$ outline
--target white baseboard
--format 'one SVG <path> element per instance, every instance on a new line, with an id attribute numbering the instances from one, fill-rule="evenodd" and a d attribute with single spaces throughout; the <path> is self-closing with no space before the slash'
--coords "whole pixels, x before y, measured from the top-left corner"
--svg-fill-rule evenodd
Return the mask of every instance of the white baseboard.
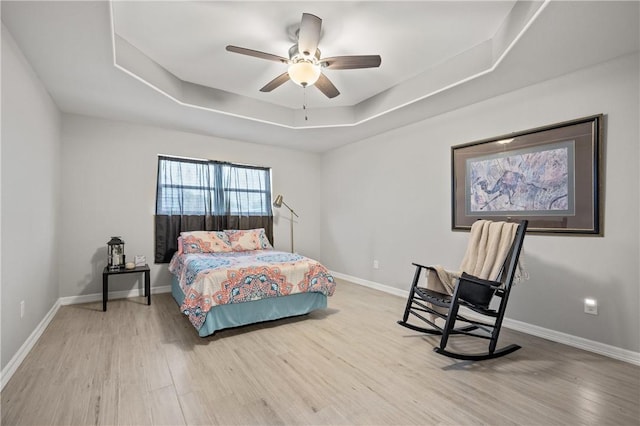
<path id="1" fill-rule="evenodd" d="M 612 358 L 640 366 L 640 352 L 635 352 L 606 344 L 572 335 L 507 318 L 504 318 L 503 325 L 507 328 L 563 344 L 603 355 Z"/>
<path id="2" fill-rule="evenodd" d="M 640 366 L 640 352 L 636 352 L 575 336 L 523 322 L 505 318 L 502 324 L 507 328 L 563 344 L 599 354 L 612 358 Z M 402 290 L 397 288 L 333 271 L 329 271 L 333 276 L 353 283 L 385 292 L 394 295 L 407 298 L 409 293 L 407 290 Z"/>
<path id="3" fill-rule="evenodd" d="M 62 297 L 59 299 L 61 306 L 76 304 L 87 303 L 99 301 L 102 301 L 102 293 L 95 293 L 93 294 L 82 295 L 76 296 Z M 134 289 L 121 291 L 108 292 L 108 300 L 143 296 L 145 290 L 138 288 Z M 166 293 L 171 292 L 171 286 L 161 286 L 159 287 L 151 287 L 151 293 L 154 294 Z"/>
<path id="4" fill-rule="evenodd" d="M 60 297 L 31 334 L 0 373 L 0 391 L 4 388 L 45 330 L 61 306 L 102 301 L 102 293 L 95 293 L 93 294 L 65 297 Z M 141 296 L 145 293 L 143 289 L 135 289 L 131 290 L 108 292 L 109 300 Z M 157 294 L 171 292 L 171 286 L 162 286 L 158 287 L 151 287 L 151 294 Z"/>
<path id="5" fill-rule="evenodd" d="M 1 384 L 0 390 L 2 390 L 9 381 L 43 333 L 61 306 L 59 298 L 45 316 L 11 359 L 2 370 L 0 374 L 1 378 L 0 380 Z"/>
<path id="6" fill-rule="evenodd" d="M 405 298 L 409 297 L 408 296 L 408 291 L 389 286 L 372 281 L 367 280 L 348 275 L 333 271 L 328 271 L 335 277 L 341 279 L 367 287 L 382 291 L 388 293 Z"/>

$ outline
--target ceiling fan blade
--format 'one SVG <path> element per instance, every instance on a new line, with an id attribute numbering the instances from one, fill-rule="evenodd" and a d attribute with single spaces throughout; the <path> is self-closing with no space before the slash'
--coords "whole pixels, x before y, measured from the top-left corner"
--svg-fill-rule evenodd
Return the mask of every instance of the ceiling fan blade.
<path id="1" fill-rule="evenodd" d="M 320 62 L 323 67 L 330 69 L 348 69 L 371 68 L 379 67 L 381 63 L 381 57 L 378 55 L 361 55 L 357 56 L 340 56 L 321 59 Z"/>
<path id="2" fill-rule="evenodd" d="M 330 80 L 323 74 L 320 74 L 318 79 L 315 84 L 315 85 L 323 94 L 329 98 L 333 98 L 339 95 L 340 93 Z"/>
<path id="3" fill-rule="evenodd" d="M 317 49 L 320 37 L 322 21 L 320 18 L 312 14 L 307 13 L 303 13 L 298 35 L 298 51 L 307 56 L 314 56 Z"/>
<path id="4" fill-rule="evenodd" d="M 283 57 L 255 50 L 239 47 L 231 45 L 226 46 L 226 50 L 230 52 L 237 53 L 245 55 L 259 58 L 279 62 L 287 64 L 289 60 Z"/>
<path id="5" fill-rule="evenodd" d="M 263 87 L 259 90 L 262 92 L 269 92 L 275 89 L 290 79 L 288 72 L 285 72 L 274 79 L 268 83 Z"/>

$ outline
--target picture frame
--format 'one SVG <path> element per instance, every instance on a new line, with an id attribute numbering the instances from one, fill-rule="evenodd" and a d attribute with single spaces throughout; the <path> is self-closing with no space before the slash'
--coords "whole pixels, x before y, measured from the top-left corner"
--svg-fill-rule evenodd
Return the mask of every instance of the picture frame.
<path id="1" fill-rule="evenodd" d="M 473 222 L 480 219 L 515 222 L 525 219 L 529 221 L 528 232 L 602 235 L 600 203 L 601 197 L 601 158 L 603 123 L 603 114 L 578 119 L 451 147 L 452 230 L 469 230 Z"/>

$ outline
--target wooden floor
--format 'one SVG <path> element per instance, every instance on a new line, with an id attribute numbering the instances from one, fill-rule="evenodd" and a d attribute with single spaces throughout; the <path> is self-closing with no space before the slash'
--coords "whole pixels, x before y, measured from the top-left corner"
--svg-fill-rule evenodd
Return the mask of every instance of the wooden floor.
<path id="1" fill-rule="evenodd" d="M 396 325 L 404 308 L 404 299 L 341 281 L 328 309 L 302 317 L 223 331 L 212 337 L 200 338 L 169 294 L 153 295 L 151 306 L 146 306 L 142 297 L 109 302 L 108 313 L 101 312 L 101 303 L 63 306 L 1 394 L 2 425 L 180 424 L 370 424 L 446 424 L 451 425 L 474 424 L 548 424 L 639 425 L 640 367 L 505 329 L 502 343 L 519 342 L 524 348 L 501 359 L 476 363 L 455 361 L 431 352 L 435 340 Z"/>

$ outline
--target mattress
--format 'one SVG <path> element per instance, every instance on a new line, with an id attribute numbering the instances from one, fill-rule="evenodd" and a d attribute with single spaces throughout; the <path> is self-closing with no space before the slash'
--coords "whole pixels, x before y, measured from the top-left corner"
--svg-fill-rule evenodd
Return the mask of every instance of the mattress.
<path id="1" fill-rule="evenodd" d="M 200 336 L 207 336 L 220 329 L 304 314 L 327 306 L 327 297 L 333 295 L 336 283 L 325 267 L 317 261 L 298 254 L 266 249 L 230 252 L 176 254 L 170 263 L 169 270 L 173 275 L 172 294 Z"/>
<path id="2" fill-rule="evenodd" d="M 216 331 L 255 323 L 308 314 L 315 310 L 327 308 L 327 296 L 321 293 L 299 293 L 275 298 L 263 299 L 241 303 L 214 306 L 207 312 L 205 321 L 197 332 L 200 337 L 205 337 L 214 334 Z M 178 305 L 182 306 L 185 296 L 178 281 L 177 277 L 173 276 L 172 283 L 172 294 Z"/>

